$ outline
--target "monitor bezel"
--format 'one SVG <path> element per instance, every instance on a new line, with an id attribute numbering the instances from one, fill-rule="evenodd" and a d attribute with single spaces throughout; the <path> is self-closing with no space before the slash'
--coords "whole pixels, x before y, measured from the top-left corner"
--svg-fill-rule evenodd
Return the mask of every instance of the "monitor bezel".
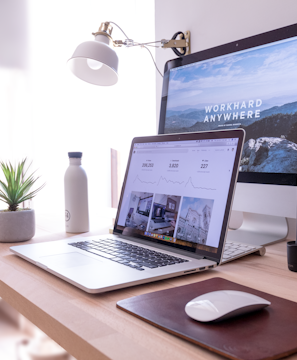
<path id="1" fill-rule="evenodd" d="M 220 56 L 229 54 L 267 44 L 297 36 L 297 24 L 287 26 L 277 29 L 256 35 L 228 43 L 204 50 L 182 57 L 177 58 L 167 61 L 165 65 L 163 83 L 158 134 L 165 134 L 164 131 L 166 117 L 167 97 L 167 93 L 169 78 L 169 73 L 171 69 Z M 249 172 L 239 172 L 238 178 L 238 182 L 249 183 L 271 184 L 278 185 L 286 185 L 297 186 L 297 174 L 287 173 L 271 173 Z"/>

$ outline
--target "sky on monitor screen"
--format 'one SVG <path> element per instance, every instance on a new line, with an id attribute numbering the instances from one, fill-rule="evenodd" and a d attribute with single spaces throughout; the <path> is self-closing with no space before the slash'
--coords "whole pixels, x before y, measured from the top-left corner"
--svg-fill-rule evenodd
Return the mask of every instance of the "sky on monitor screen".
<path id="1" fill-rule="evenodd" d="M 168 96 L 167 109 L 174 110 L 184 110 L 188 108 L 202 109 L 207 105 L 221 104 L 229 102 L 254 100 L 261 99 L 266 106 L 276 105 L 280 105 L 297 100 L 296 89 L 297 91 L 297 73 L 296 69 L 297 59 L 297 39 L 296 37 L 289 40 L 281 41 L 271 45 L 267 45 L 229 55 L 218 57 L 212 60 L 202 61 L 193 65 L 181 68 L 177 68 L 170 72 L 170 76 Z"/>

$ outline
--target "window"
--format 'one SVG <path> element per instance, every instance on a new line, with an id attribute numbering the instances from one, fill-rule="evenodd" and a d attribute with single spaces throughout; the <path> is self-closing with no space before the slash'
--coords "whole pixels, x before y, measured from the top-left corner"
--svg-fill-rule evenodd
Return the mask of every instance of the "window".
<path id="1" fill-rule="evenodd" d="M 154 2 L 119 1 L 105 2 L 93 0 L 75 1 L 65 0 L 61 1 L 29 0 L 23 15 L 28 21 L 28 66 L 21 69 L 0 65 L 0 94 L 3 104 L 0 108 L 1 124 L 1 135 L 0 149 L 1 159 L 12 161 L 26 157 L 33 161 L 33 165 L 47 185 L 37 196 L 34 201 L 34 207 L 38 213 L 58 212 L 63 219 L 64 199 L 64 174 L 68 165 L 68 151 L 83 151 L 82 163 L 87 173 L 89 182 L 89 199 L 90 213 L 98 214 L 98 209 L 110 208 L 110 147 L 118 150 L 121 156 L 121 167 L 123 176 L 128 155 L 131 139 L 136 136 L 148 135 L 156 133 L 155 108 L 155 68 L 147 51 L 140 48 L 118 48 L 119 64 L 119 83 L 111 87 L 99 87 L 85 83 L 74 76 L 67 67 L 66 63 L 79 43 L 93 39 L 91 33 L 97 31 L 101 22 L 108 20 L 118 23 L 129 36 L 138 41 L 154 40 Z M 113 39 L 124 39 L 124 35 L 115 27 L 113 33 Z M 19 1 L 12 0 L 16 8 Z M 0 49 L 5 46 L 0 39 Z M 12 12 L 7 12 L 7 16 L 11 16 Z"/>

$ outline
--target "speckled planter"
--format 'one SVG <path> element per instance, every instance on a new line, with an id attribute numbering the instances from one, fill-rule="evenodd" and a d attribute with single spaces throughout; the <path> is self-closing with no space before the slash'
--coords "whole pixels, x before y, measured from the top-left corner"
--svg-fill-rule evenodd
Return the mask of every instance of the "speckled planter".
<path id="1" fill-rule="evenodd" d="M 0 210 L 0 242 L 20 242 L 30 240 L 35 234 L 35 214 L 34 210 L 30 209 L 31 210 L 13 211 L 14 212 Z"/>

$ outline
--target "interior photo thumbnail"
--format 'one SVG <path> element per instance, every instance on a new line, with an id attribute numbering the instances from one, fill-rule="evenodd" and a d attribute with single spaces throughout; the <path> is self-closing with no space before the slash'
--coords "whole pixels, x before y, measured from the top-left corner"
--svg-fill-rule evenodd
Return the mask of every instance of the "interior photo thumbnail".
<path id="1" fill-rule="evenodd" d="M 178 222 L 176 237 L 179 239 L 201 244 L 206 244 L 211 218 L 211 216 L 214 200 L 210 199 L 206 199 L 189 197 L 184 197 L 182 203 L 180 215 Z"/>
<path id="2" fill-rule="evenodd" d="M 169 236 L 173 236 L 176 225 L 176 223 L 181 197 L 179 196 L 160 194 L 156 194 L 153 205 L 151 218 L 148 231 L 156 232 L 160 234 L 165 234 Z"/>
<path id="3" fill-rule="evenodd" d="M 131 192 L 131 194 L 129 206 L 129 210 L 126 218 L 125 225 L 127 227 L 134 228 L 140 230 L 145 230 L 147 227 L 148 220 L 152 204 L 153 194 L 145 192 Z"/>

